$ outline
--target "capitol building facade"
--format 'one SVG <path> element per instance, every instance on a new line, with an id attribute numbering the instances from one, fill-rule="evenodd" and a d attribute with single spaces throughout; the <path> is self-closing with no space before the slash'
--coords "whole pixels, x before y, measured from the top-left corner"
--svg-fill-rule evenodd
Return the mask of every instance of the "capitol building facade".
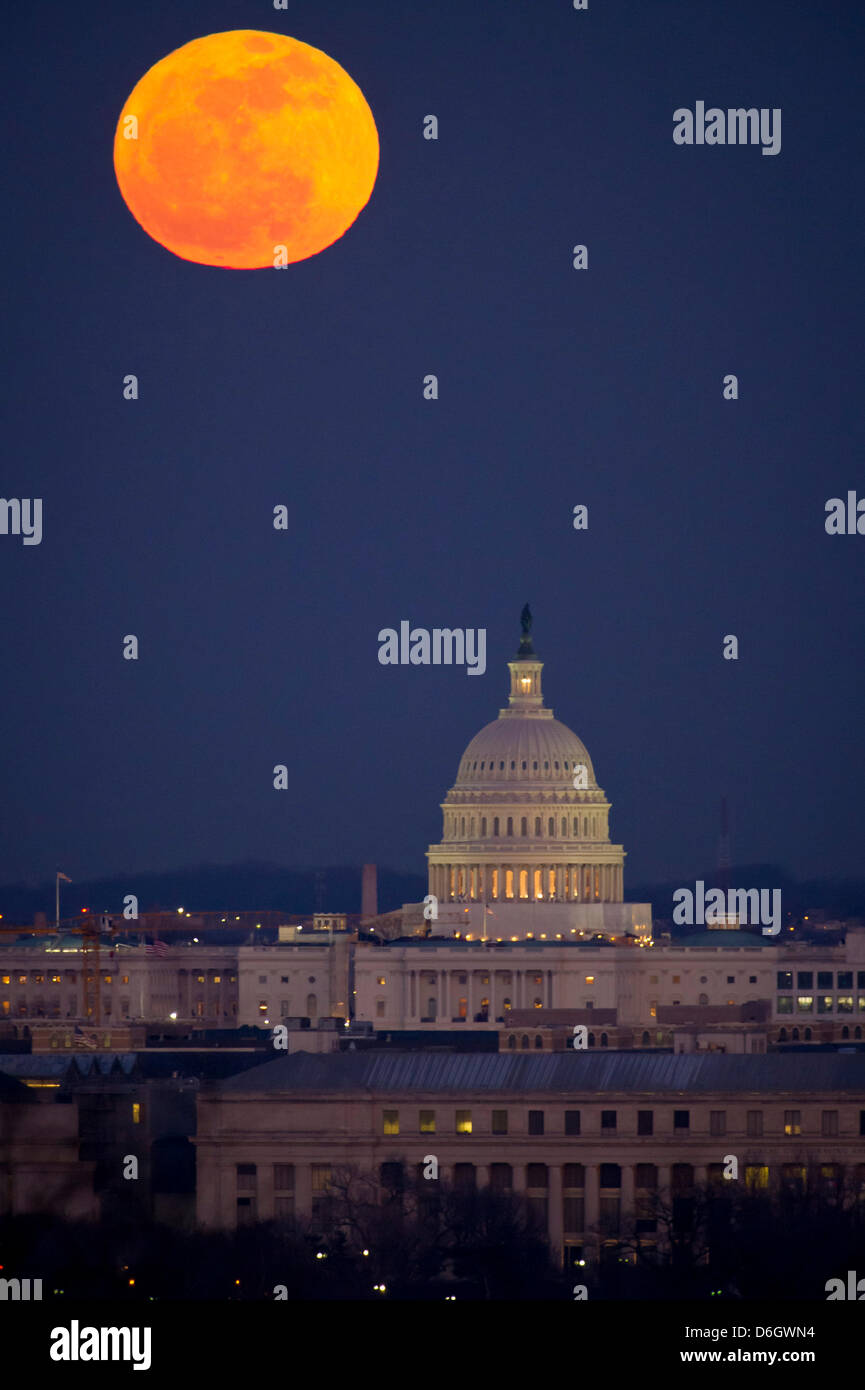
<path id="1" fill-rule="evenodd" d="M 535 653 L 530 633 L 531 619 L 526 607 L 523 614 L 523 634 L 516 657 L 509 662 L 510 688 L 508 705 L 471 740 L 460 761 L 456 781 L 443 802 L 443 839 L 428 849 L 429 892 L 438 902 L 438 916 L 432 922 L 432 934 L 451 936 L 457 931 L 468 940 L 564 939 L 599 934 L 610 939 L 628 934 L 647 939 L 651 936 L 651 904 L 623 902 L 624 848 L 610 841 L 610 804 L 597 781 L 591 758 L 581 739 L 543 704 L 542 663 Z"/>

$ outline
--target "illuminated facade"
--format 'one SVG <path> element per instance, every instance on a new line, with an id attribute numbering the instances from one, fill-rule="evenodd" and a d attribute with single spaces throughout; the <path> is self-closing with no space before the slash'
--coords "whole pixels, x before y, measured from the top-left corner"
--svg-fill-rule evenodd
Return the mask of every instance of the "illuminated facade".
<path id="1" fill-rule="evenodd" d="M 626 933 L 649 936 L 651 932 L 651 905 L 623 903 L 623 847 L 610 842 L 609 819 L 610 804 L 597 782 L 591 759 L 582 741 L 543 704 L 542 666 L 525 631 L 516 658 L 510 662 L 509 705 L 473 738 L 460 761 L 457 779 L 443 803 L 443 839 L 428 849 L 429 890 L 439 901 L 439 915 L 432 930 L 451 935 L 454 929 L 481 937 L 575 934 L 580 930 L 615 935 Z"/>

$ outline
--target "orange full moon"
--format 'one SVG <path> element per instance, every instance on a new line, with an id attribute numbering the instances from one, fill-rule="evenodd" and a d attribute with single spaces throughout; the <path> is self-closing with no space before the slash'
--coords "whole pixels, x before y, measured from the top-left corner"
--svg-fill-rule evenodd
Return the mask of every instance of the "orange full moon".
<path id="1" fill-rule="evenodd" d="M 379 143 L 375 121 L 361 90 L 340 65 L 316 48 L 277 33 L 239 30 L 197 38 L 158 61 L 137 83 L 123 107 L 115 135 L 114 162 L 119 189 L 131 213 L 150 236 L 180 258 L 212 266 L 243 269 L 272 267 L 309 258 L 336 242 L 354 222 L 372 194 L 379 162 Z"/>

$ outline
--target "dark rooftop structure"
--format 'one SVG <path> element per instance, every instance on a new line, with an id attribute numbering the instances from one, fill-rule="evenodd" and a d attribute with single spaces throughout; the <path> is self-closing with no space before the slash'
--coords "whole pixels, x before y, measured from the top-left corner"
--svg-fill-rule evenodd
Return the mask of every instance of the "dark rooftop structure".
<path id="1" fill-rule="evenodd" d="M 233 1076 L 220 1085 L 225 1092 L 328 1092 L 362 1090 L 377 1092 L 416 1090 L 430 1092 L 616 1092 L 689 1094 L 728 1091 L 765 1094 L 783 1092 L 860 1093 L 865 1103 L 865 1055 L 831 1053 L 786 1055 L 669 1054 L 615 1053 L 606 1055 L 569 1053 L 422 1054 L 360 1052 L 325 1055 L 296 1052 Z"/>

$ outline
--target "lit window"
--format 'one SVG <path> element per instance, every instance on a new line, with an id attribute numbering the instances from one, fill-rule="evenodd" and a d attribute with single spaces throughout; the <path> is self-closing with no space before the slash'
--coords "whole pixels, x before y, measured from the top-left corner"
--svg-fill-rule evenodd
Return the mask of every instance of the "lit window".
<path id="1" fill-rule="evenodd" d="M 798 1110 L 786 1110 L 784 1113 L 784 1131 L 787 1136 L 801 1135 L 801 1112 Z"/>
<path id="2" fill-rule="evenodd" d="M 399 1135 L 399 1114 L 398 1110 L 385 1110 L 383 1113 L 383 1135 Z"/>
<path id="3" fill-rule="evenodd" d="M 139 1124 L 141 1121 L 141 1107 L 139 1102 L 132 1102 L 132 1118 L 134 1124 Z"/>
<path id="4" fill-rule="evenodd" d="M 213 975 L 213 984 L 221 984 L 221 975 Z"/>
<path id="5" fill-rule="evenodd" d="M 386 984 L 386 977 L 381 976 L 377 978 L 377 985 L 382 986 Z"/>
<path id="6" fill-rule="evenodd" d="M 421 1133 L 436 1133 L 435 1110 L 421 1110 L 419 1113 L 419 1129 Z"/>
<path id="7" fill-rule="evenodd" d="M 461 1109 L 456 1111 L 456 1133 L 467 1134 L 472 1133 L 472 1115 L 470 1109 Z"/>
<path id="8" fill-rule="evenodd" d="M 809 995 L 799 995 L 797 998 L 797 1011 L 809 1013 L 813 1012 L 814 1002 L 813 996 Z"/>
<path id="9" fill-rule="evenodd" d="M 591 975 L 587 975 L 585 978 L 585 983 L 589 984 L 594 983 L 595 976 Z"/>
<path id="10" fill-rule="evenodd" d="M 769 1170 L 767 1165 L 746 1165 L 745 1170 L 745 1184 L 747 1189 L 751 1191 L 764 1189 L 768 1188 L 769 1174 Z"/>

